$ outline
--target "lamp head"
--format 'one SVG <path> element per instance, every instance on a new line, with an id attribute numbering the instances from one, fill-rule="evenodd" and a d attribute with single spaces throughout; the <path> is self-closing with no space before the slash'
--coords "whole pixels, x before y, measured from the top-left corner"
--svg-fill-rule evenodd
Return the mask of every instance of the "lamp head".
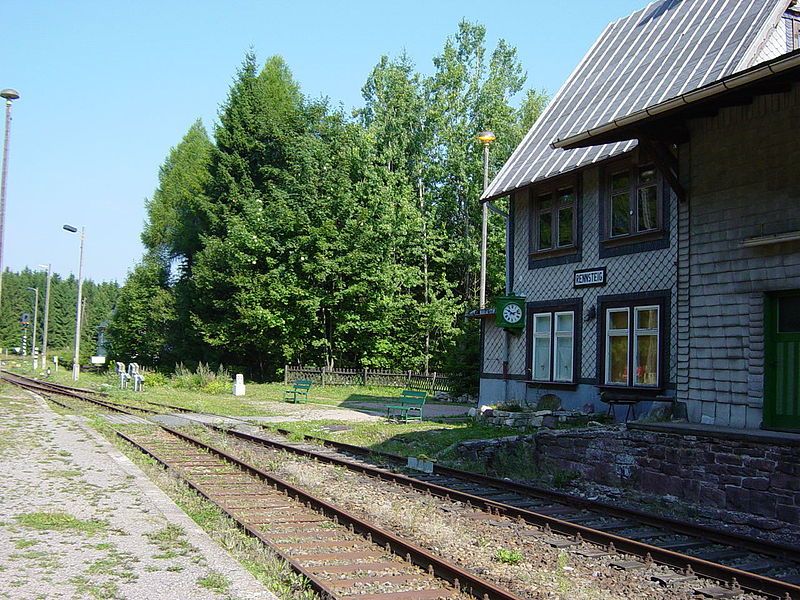
<path id="1" fill-rule="evenodd" d="M 488 145 L 495 141 L 496 137 L 492 131 L 488 130 L 484 130 L 477 135 L 477 139 L 484 145 Z"/>
<path id="2" fill-rule="evenodd" d="M 73 233 L 77 233 L 77 228 L 73 226 L 66 224 L 64 226 L 63 224 L 63 229 L 69 232 Z"/>
<path id="3" fill-rule="evenodd" d="M 0 91 L 0 96 L 10 102 L 19 98 L 20 96 L 16 89 L 7 88 Z"/>

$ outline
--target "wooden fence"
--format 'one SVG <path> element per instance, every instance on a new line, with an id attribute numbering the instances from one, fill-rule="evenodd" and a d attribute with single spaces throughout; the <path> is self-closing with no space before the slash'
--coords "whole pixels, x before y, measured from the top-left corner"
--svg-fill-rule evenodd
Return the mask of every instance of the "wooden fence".
<path id="1" fill-rule="evenodd" d="M 332 369 L 306 366 L 286 365 L 284 372 L 284 384 L 301 379 L 309 380 L 319 385 L 371 385 L 421 390 L 433 393 L 438 391 L 447 392 L 455 392 L 455 384 L 450 377 L 435 372 L 430 374 L 416 373 L 411 371 L 399 372 L 363 368 L 357 369 Z"/>

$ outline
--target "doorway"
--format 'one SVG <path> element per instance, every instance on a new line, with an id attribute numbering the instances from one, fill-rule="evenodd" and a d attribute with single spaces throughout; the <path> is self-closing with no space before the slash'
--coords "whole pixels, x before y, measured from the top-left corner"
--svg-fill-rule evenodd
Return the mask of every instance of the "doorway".
<path id="1" fill-rule="evenodd" d="M 800 429 L 800 291 L 792 291 L 767 296 L 765 308 L 765 385 L 764 408 L 764 427 L 778 429 Z"/>

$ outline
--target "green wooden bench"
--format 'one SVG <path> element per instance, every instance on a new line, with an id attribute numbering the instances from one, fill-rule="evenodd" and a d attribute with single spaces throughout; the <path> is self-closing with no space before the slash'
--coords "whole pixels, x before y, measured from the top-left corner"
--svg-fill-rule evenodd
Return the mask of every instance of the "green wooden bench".
<path id="1" fill-rule="evenodd" d="M 284 395 L 284 401 L 290 401 L 288 402 L 298 403 L 304 400 L 308 402 L 308 393 L 312 385 L 312 381 L 308 380 L 298 380 L 294 382 L 292 389 L 285 390 Z"/>
<path id="2" fill-rule="evenodd" d="M 410 420 L 417 420 L 421 421 L 423 416 L 423 408 L 427 398 L 427 393 L 423 391 L 403 390 L 399 398 L 392 400 L 393 404 L 387 405 L 387 419 L 394 419 L 406 422 Z"/>

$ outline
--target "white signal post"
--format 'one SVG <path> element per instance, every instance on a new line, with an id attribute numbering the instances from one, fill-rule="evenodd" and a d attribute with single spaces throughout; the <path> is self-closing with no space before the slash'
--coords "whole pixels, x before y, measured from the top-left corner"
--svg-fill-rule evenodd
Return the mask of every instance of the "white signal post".
<path id="1" fill-rule="evenodd" d="M 28 287 L 27 290 L 35 292 L 35 299 L 33 321 L 33 329 L 31 337 L 31 355 L 33 368 L 36 369 L 37 362 L 36 349 L 37 320 L 38 315 L 39 293 L 39 287 Z"/>

